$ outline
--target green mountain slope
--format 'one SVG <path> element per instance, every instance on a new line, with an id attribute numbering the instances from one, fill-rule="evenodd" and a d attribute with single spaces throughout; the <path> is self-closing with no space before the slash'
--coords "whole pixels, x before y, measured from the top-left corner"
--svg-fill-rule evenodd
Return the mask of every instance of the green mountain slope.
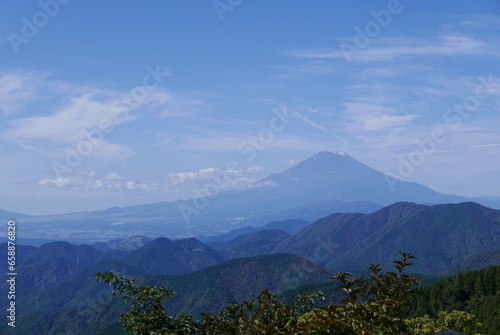
<path id="1" fill-rule="evenodd" d="M 88 245 L 81 245 L 77 246 L 64 242 L 52 242 L 37 248 L 31 247 L 18 246 L 16 255 L 17 259 L 16 270 L 18 273 L 16 284 L 17 292 L 17 299 L 22 299 L 29 296 L 35 296 L 42 290 L 51 285 L 59 282 L 76 274 L 94 264 L 102 254 Z M 0 284 L 0 290 L 7 291 L 7 282 Z"/>
<path id="2" fill-rule="evenodd" d="M 16 300 L 19 306 L 18 314 L 37 312 L 55 312 L 65 307 L 79 307 L 88 305 L 93 303 L 100 298 L 110 294 L 110 289 L 96 283 L 95 276 L 97 272 L 113 271 L 123 273 L 129 276 L 138 276 L 142 274 L 142 270 L 115 260 L 111 260 L 93 265 L 71 276 L 50 285 L 46 285 L 43 289 L 38 289 L 22 292 Z"/>
<path id="3" fill-rule="evenodd" d="M 19 259 L 19 265 L 25 265 L 39 263 L 56 258 L 61 259 L 66 259 L 82 265 L 89 265 L 93 264 L 101 253 L 95 249 L 88 245 L 75 245 L 65 242 L 51 242 L 32 250 L 32 251 Z"/>
<path id="4" fill-rule="evenodd" d="M 468 257 L 497 249 L 500 242 L 500 211 L 491 209 L 472 202 L 467 203 L 427 206 L 410 203 L 397 203 L 370 214 L 334 214 L 313 223 L 297 234 L 282 242 L 274 251 L 279 252 L 286 252 L 300 255 L 326 267 L 332 271 L 362 269 L 366 264 L 373 263 L 385 264 L 386 260 L 395 258 L 399 250 L 413 253 L 419 260 L 413 270 L 426 274 L 437 274 L 445 272 Z"/>
<path id="5" fill-rule="evenodd" d="M 249 258 L 236 259 L 195 272 L 178 276 L 165 276 L 141 277 L 138 284 L 160 285 L 177 292 L 176 296 L 167 302 L 167 311 L 174 315 L 182 311 L 196 316 L 199 312 L 221 309 L 231 302 L 249 300 L 258 295 L 260 291 L 267 288 L 279 292 L 301 285 L 327 281 L 332 273 L 298 256 L 286 254 L 276 254 Z M 37 300 L 48 299 L 50 295 L 66 295 L 66 307 L 54 313 L 37 312 L 20 316 L 16 334 L 39 334 L 38 330 L 43 329 L 43 334 L 62 333 L 69 327 L 74 334 L 91 334 L 117 320 L 117 316 L 123 308 L 120 297 L 111 298 L 102 293 L 111 290 L 104 283 L 95 283 L 95 273 L 112 270 L 125 272 L 129 278 L 138 270 L 115 261 L 111 263 L 100 263 L 93 266 L 80 275 L 55 285 Z M 95 298 L 89 306 L 79 307 L 78 301 L 83 302 L 85 297 Z M 61 301 L 61 297 L 54 297 L 52 304 Z M 0 325 L 0 332 L 6 330 L 5 325 Z"/>
<path id="6" fill-rule="evenodd" d="M 188 273 L 210 266 L 224 262 L 226 259 L 213 249 L 193 238 L 173 241 L 162 237 L 154 240 L 137 250 L 129 254 L 122 258 L 123 262 L 130 265 L 136 266 L 144 271 L 144 275 L 156 275 L 160 274 L 167 275 L 175 275 Z"/>
<path id="7" fill-rule="evenodd" d="M 472 313 L 477 317 L 477 321 L 483 325 L 476 328 L 474 333 L 480 333 L 484 335 L 497 335 L 500 328 L 500 266 L 495 266 L 485 269 L 465 273 L 445 279 L 433 285 L 421 289 L 415 295 L 408 297 L 409 305 L 404 311 L 403 316 L 410 317 L 425 315 L 435 317 L 439 311 L 463 310 Z"/>
<path id="8" fill-rule="evenodd" d="M 451 268 L 449 272 L 452 273 L 464 272 L 478 270 L 486 268 L 491 266 L 500 265 L 500 248 L 494 250 L 479 254 L 468 257 L 465 260 Z"/>
<path id="9" fill-rule="evenodd" d="M 232 259 L 242 257 L 250 257 L 259 255 L 272 254 L 277 244 L 287 239 L 292 236 L 283 231 L 274 229 L 276 230 L 263 230 L 253 233 L 236 237 L 236 238 L 227 242 L 218 243 L 217 249 L 224 253 L 229 259 Z"/>
<path id="10" fill-rule="evenodd" d="M 332 274 L 320 266 L 312 263 L 296 255 L 284 254 L 276 254 L 246 258 L 235 259 L 228 262 L 207 268 L 193 273 L 180 276 L 160 276 L 151 278 L 146 281 L 149 285 L 156 285 L 166 287 L 178 293 L 167 306 L 167 310 L 173 314 L 183 312 L 195 315 L 200 312 L 204 312 L 221 308 L 233 301 L 241 301 L 253 298 L 264 288 L 277 292 L 303 284 L 324 282 Z"/>
<path id="11" fill-rule="evenodd" d="M 87 245 L 74 245 L 64 242 L 57 242 L 49 243 L 37 248 L 33 247 L 18 246 L 18 263 L 16 267 L 18 274 L 16 284 L 17 293 L 16 298 L 20 306 L 17 310 L 17 314 L 39 311 L 54 312 L 64 307 L 88 305 L 97 296 L 103 294 L 104 287 L 95 283 L 95 274 L 112 270 L 135 276 L 144 275 L 189 273 L 206 267 L 224 262 L 225 258 L 215 250 L 194 239 L 189 239 L 172 241 L 165 238 L 160 238 L 131 253 L 117 250 L 110 250 L 104 254 Z M 0 290 L 8 291 L 7 282 L 0 283 Z M 7 295 L 0 297 L 2 304 L 7 301 Z"/>

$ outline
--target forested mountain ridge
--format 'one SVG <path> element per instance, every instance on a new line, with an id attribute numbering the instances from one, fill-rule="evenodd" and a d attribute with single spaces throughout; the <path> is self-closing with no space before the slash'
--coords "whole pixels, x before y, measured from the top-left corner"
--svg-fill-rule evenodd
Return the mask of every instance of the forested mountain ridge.
<path id="1" fill-rule="evenodd" d="M 240 236 L 226 242 L 220 242 L 212 245 L 220 251 L 229 259 L 241 257 L 248 257 L 260 255 L 270 254 L 274 253 L 276 246 L 290 237 L 291 235 L 281 230 L 273 229 L 268 230 L 262 230 L 252 233 Z"/>
<path id="2" fill-rule="evenodd" d="M 468 257 L 497 249 L 500 241 L 500 211 L 488 208 L 476 203 L 468 202 L 467 203 L 427 206 L 410 203 L 396 203 L 371 214 L 334 214 L 313 223 L 277 246 L 276 251 L 296 254 L 314 261 L 333 271 L 347 268 L 360 269 L 367 263 L 383 263 L 395 257 L 398 250 L 408 250 L 420 260 L 412 271 L 430 274 L 437 274 L 445 272 Z"/>
<path id="3" fill-rule="evenodd" d="M 168 312 L 175 315 L 181 311 L 192 314 L 198 317 L 198 313 L 221 308 L 233 301 L 249 300 L 259 294 L 260 290 L 267 288 L 277 292 L 309 283 L 317 283 L 327 281 L 331 273 L 320 266 L 312 263 L 298 256 L 286 254 L 270 255 L 236 259 L 191 273 L 177 276 L 160 276 L 140 277 L 140 284 L 165 286 L 176 291 L 176 295 L 167 305 Z M 65 330 L 69 321 L 74 327 L 75 334 L 91 334 L 116 320 L 119 313 L 123 311 L 123 305 L 118 298 L 106 297 L 110 292 L 109 288 L 96 282 L 95 277 L 96 272 L 111 271 L 124 272 L 129 276 L 137 276 L 141 270 L 116 261 L 98 263 L 84 271 L 81 276 L 74 276 L 53 286 L 40 296 L 48 303 L 53 299 L 52 303 L 66 300 L 72 302 L 58 311 L 45 308 L 35 313 L 20 315 L 16 334 L 34 334 L 35 329 L 43 329 L 48 333 L 54 329 Z M 79 305 L 78 300 L 88 302 L 88 306 Z"/>
<path id="4" fill-rule="evenodd" d="M 18 314 L 43 310 L 48 311 L 55 311 L 66 306 L 79 305 L 78 299 L 85 301 L 94 296 L 103 288 L 98 289 L 95 280 L 95 272 L 113 270 L 136 276 L 154 275 L 159 274 L 172 275 L 190 273 L 209 266 L 225 262 L 226 258 L 217 251 L 200 242 L 193 238 L 173 241 L 166 238 L 159 238 L 132 252 L 112 250 L 103 253 L 88 245 L 75 245 L 65 242 L 50 242 L 39 247 L 23 246 L 17 246 L 18 263 L 16 267 L 19 274 L 16 283 L 17 290 L 16 299 L 19 303 Z M 7 290 L 8 282 L 0 284 L 0 289 Z M 0 301 L 5 302 L 8 296 L 1 296 Z"/>
<path id="5" fill-rule="evenodd" d="M 154 240 L 137 250 L 125 256 L 122 260 L 124 263 L 138 267 L 144 270 L 145 274 L 154 275 L 162 274 L 165 275 L 174 275 L 187 273 L 224 262 L 226 259 L 215 250 L 193 238 L 172 241 L 172 240 L 162 237 Z"/>
<path id="6" fill-rule="evenodd" d="M 409 250 L 420 260 L 413 271 L 429 274 L 438 274 L 460 269 L 461 263 L 472 257 L 485 253 L 484 266 L 495 265 L 493 259 L 500 240 L 500 211 L 485 207 L 473 202 L 429 206 L 403 202 L 393 204 L 371 214 L 353 213 L 339 213 L 333 214 L 312 223 L 293 236 L 288 237 L 281 233 L 271 230 L 264 234 L 251 233 L 223 243 L 213 244 L 214 247 L 229 255 L 234 254 L 239 256 L 252 255 L 252 248 L 244 248 L 245 243 L 250 243 L 270 254 L 280 252 L 296 254 L 324 266 L 333 272 L 344 269 L 359 270 L 367 263 L 382 263 L 397 256 L 397 250 Z"/>
<path id="7" fill-rule="evenodd" d="M 433 285 L 420 289 L 417 294 L 413 295 L 408 298 L 409 306 L 405 308 L 402 315 L 406 317 L 411 317 L 425 315 L 435 318 L 440 311 L 446 311 L 459 310 L 469 312 L 476 316 L 477 320 L 481 324 L 474 328 L 475 332 L 485 335 L 497 335 L 500 328 L 500 266 L 493 266 L 485 269 L 463 273 L 443 280 Z"/>
<path id="8" fill-rule="evenodd" d="M 418 289 L 415 295 L 411 295 L 407 298 L 408 304 L 398 315 L 421 330 L 410 334 L 430 334 L 422 331 L 426 324 L 438 331 L 448 329 L 464 330 L 463 326 L 467 328 L 466 334 L 496 335 L 498 328 L 499 285 L 500 265 L 486 269 L 467 273 L 445 279 L 431 286 Z M 207 288 L 206 284 L 215 280 L 216 287 L 220 285 L 233 294 L 231 301 L 249 301 L 245 296 L 248 292 L 244 288 L 256 278 L 263 278 L 262 274 L 272 274 L 258 284 L 276 285 L 274 281 L 269 278 L 305 278 L 294 265 L 295 274 L 291 277 L 286 272 L 284 276 L 276 276 L 276 269 L 281 269 L 280 262 L 286 268 L 288 264 L 305 264 L 305 270 L 310 275 L 317 275 L 315 267 L 294 255 L 273 255 L 244 259 L 238 259 L 191 274 L 179 276 L 158 276 L 140 279 L 138 285 L 158 285 L 178 292 L 179 301 L 168 299 L 167 310 L 168 315 L 176 315 L 178 302 L 187 302 L 184 306 L 193 311 L 205 307 L 205 313 L 214 309 L 206 307 L 219 305 L 220 295 L 224 290 L 216 289 L 211 291 L 212 285 Z M 36 314 L 24 319 L 18 334 L 28 334 L 35 329 L 42 330 L 46 333 L 52 332 L 68 334 L 72 332 L 82 334 L 125 334 L 116 320 L 116 313 L 123 313 L 123 304 L 117 299 L 104 299 L 104 303 L 88 306 L 78 310 L 66 308 L 54 314 Z M 246 273 L 249 278 L 220 276 L 227 270 L 233 271 L 237 269 L 246 269 L 241 273 Z M 325 318 L 319 309 L 320 322 L 335 325 L 335 319 Z M 288 317 L 273 314 L 274 318 L 266 319 L 265 315 L 259 316 L 269 322 L 276 322 L 276 318 Z M 317 288 L 321 287 L 335 289 L 336 284 L 311 286 Z M 309 320 L 311 314 L 307 312 L 298 319 Z M 455 310 L 443 317 L 442 312 Z M 343 299 L 347 297 L 344 292 L 338 298 Z M 473 312 L 473 314 L 463 314 L 457 311 Z M 235 317 L 244 319 L 244 315 L 236 314 Z M 314 328 L 318 323 L 311 320 Z M 400 334 L 392 330 L 389 334 Z M 265 307 L 272 311 L 274 306 Z M 248 306 L 244 302 L 239 306 Z M 393 274 L 385 272 L 389 277 Z M 377 324 L 369 321 L 372 326 Z M 255 299 L 250 304 L 256 304 Z M 259 325 L 251 323 L 252 327 Z M 289 331 L 282 334 L 291 334 Z M 360 300 L 357 304 L 364 303 Z M 226 314 L 229 319 L 230 314 Z M 372 320 L 369 316 L 367 320 Z"/>
<path id="9" fill-rule="evenodd" d="M 228 232 L 213 236 L 199 236 L 197 237 L 201 242 L 209 244 L 213 243 L 229 241 L 239 236 L 248 234 L 256 232 L 263 230 L 282 230 L 288 234 L 293 235 L 297 233 L 305 227 L 311 223 L 301 219 L 287 219 L 289 220 L 272 221 L 262 226 L 257 227 L 249 226 L 237 229 L 234 229 Z M 329 212 L 328 214 L 333 213 Z"/>

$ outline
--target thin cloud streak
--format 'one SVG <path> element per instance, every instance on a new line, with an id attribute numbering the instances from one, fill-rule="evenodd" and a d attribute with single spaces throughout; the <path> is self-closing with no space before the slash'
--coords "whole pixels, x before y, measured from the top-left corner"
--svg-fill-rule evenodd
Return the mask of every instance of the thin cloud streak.
<path id="1" fill-rule="evenodd" d="M 445 56 L 461 56 L 465 55 L 488 56 L 498 57 L 497 50 L 499 46 L 492 46 L 485 42 L 459 33 L 440 35 L 435 43 L 430 44 L 425 40 L 414 40 L 410 41 L 406 38 L 392 39 L 381 39 L 377 41 L 377 46 L 370 46 L 364 49 L 358 49 L 350 57 L 352 61 L 366 62 L 383 61 L 391 61 L 397 58 L 405 56 L 434 56 L 438 55 Z M 298 51 L 286 53 L 292 57 L 301 58 L 324 59 L 343 59 L 346 55 L 338 48 L 335 49 L 311 50 Z"/>

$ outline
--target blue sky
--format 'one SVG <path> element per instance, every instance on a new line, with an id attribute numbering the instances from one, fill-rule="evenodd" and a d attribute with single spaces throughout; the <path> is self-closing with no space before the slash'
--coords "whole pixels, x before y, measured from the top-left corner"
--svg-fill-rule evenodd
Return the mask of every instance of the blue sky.
<path id="1" fill-rule="evenodd" d="M 500 37 L 500 3 L 496 1 L 314 1 L 223 0 L 219 1 L 93 1 L 45 0 L 26 2 L 3 1 L 0 5 L 0 208 L 30 214 L 53 214 L 190 198 L 221 174 L 227 177 L 221 189 L 242 188 L 271 173 L 280 172 L 320 151 L 342 151 L 370 166 L 400 179 L 422 183 L 440 192 L 470 196 L 500 196 Z"/>

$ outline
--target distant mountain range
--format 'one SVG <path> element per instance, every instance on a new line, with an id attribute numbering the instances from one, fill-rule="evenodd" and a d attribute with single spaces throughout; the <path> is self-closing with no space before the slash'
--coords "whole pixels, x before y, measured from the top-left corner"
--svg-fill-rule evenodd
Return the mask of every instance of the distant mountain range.
<path id="1" fill-rule="evenodd" d="M 28 215 L 17 213 L 7 211 L 5 210 L 1 210 L 0 208 L 0 220 L 4 220 L 2 221 L 13 219 L 23 218 L 28 217 Z"/>
<path id="2" fill-rule="evenodd" d="M 160 237 L 122 258 L 121 261 L 129 265 L 135 266 L 143 271 L 143 273 L 151 275 L 175 275 L 188 273 L 227 261 L 224 257 L 215 250 L 193 238 L 172 241 L 164 237 Z"/>
<path id="3" fill-rule="evenodd" d="M 136 250 L 145 245 L 153 240 L 152 238 L 143 236 L 135 236 L 130 238 L 117 240 L 113 240 L 108 242 L 99 242 L 91 245 L 96 249 L 102 252 L 105 252 L 110 250 L 123 251 L 131 251 Z"/>
<path id="4" fill-rule="evenodd" d="M 424 274 L 443 274 L 451 271 L 470 270 L 497 264 L 500 244 L 500 211 L 488 208 L 476 203 L 468 203 L 427 206 L 410 203 L 395 203 L 371 214 L 353 213 L 341 213 L 333 214 L 309 224 L 298 220 L 269 223 L 266 228 L 288 228 L 294 235 L 279 229 L 264 229 L 241 235 L 229 240 L 210 242 L 211 247 L 194 238 L 172 240 L 163 237 L 155 239 L 133 250 L 98 250 L 88 245 L 75 245 L 65 242 L 48 243 L 40 247 L 18 246 L 18 261 L 20 301 L 27 299 L 22 305 L 35 309 L 45 304 L 50 305 L 54 298 L 52 294 L 64 287 L 72 287 L 72 292 L 79 292 L 77 288 L 85 283 L 91 288 L 94 274 L 107 268 L 133 275 L 179 275 L 191 273 L 224 263 L 231 259 L 281 253 L 293 254 L 309 260 L 333 272 L 341 270 L 362 270 L 370 263 L 380 263 L 388 267 L 388 261 L 398 258 L 398 251 L 411 252 L 417 257 L 412 271 Z M 136 237 L 126 241 L 114 241 L 129 247 L 143 238 Z M 76 299 L 74 293 L 67 302 L 62 300 L 52 305 L 61 307 Z M 6 289 L 3 283 L 0 289 Z"/>
<path id="5" fill-rule="evenodd" d="M 129 278 L 139 277 L 141 284 L 160 285 L 176 291 L 178 295 L 168 303 L 168 312 L 174 315 L 180 311 L 195 314 L 220 308 L 232 301 L 240 301 L 252 298 L 264 287 L 288 296 L 300 287 L 324 288 L 329 294 L 335 290 L 328 279 L 331 273 L 338 271 L 363 271 L 368 263 L 380 263 L 387 269 L 391 260 L 398 258 L 398 251 L 411 252 L 417 257 L 411 271 L 428 275 L 443 274 L 498 265 L 500 245 L 500 211 L 471 202 L 428 206 L 400 201 L 369 214 L 357 213 L 336 213 L 311 223 L 300 220 L 272 222 L 245 234 L 245 230 L 235 230 L 218 241 L 203 243 L 194 238 L 174 240 L 162 237 L 151 240 L 138 236 L 128 239 L 90 245 L 75 245 L 65 242 L 48 243 L 40 247 L 18 246 L 17 284 L 20 322 L 26 334 L 43 329 L 57 333 L 61 327 L 67 327 L 70 319 L 77 334 L 83 328 L 97 330 L 113 321 L 123 306 L 118 301 L 107 297 L 111 288 L 95 281 L 95 273 L 111 271 L 123 273 Z M 6 282 L 0 285 L 0 290 L 7 290 Z M 6 296 L 0 296 L 0 302 L 5 304 Z M 7 271 L 5 262 L 0 270 Z M 6 248 L 6 244 L 0 244 L 0 248 Z"/>
<path id="6" fill-rule="evenodd" d="M 20 307 L 17 313 L 24 313 L 42 310 L 49 312 L 54 311 L 66 306 L 73 306 L 78 305 L 79 297 L 83 299 L 96 296 L 103 287 L 95 284 L 95 276 L 97 272 L 117 271 L 132 276 L 177 275 L 189 273 L 224 262 L 228 260 L 215 250 L 193 238 L 172 241 L 166 238 L 158 238 L 133 251 L 113 250 L 101 252 L 88 245 L 75 245 L 65 242 L 52 242 L 37 248 L 29 246 L 18 246 L 17 251 L 18 262 L 15 268 L 19 274 L 16 285 L 18 292 L 16 299 Z M 8 290 L 8 282 L 0 283 L 0 290 Z M 7 273 L 7 263 L 3 263 L 0 268 L 3 272 Z M 7 299 L 7 295 L 0 297 L 2 304 Z M 0 248 L 7 250 L 6 243 L 1 243 Z"/>
<path id="7" fill-rule="evenodd" d="M 464 197 L 442 194 L 420 184 L 401 181 L 394 182 L 392 178 L 361 163 L 349 156 L 339 153 L 321 152 L 316 155 L 281 173 L 273 174 L 256 183 L 249 189 L 220 192 L 216 197 L 172 202 L 163 202 L 119 208 L 115 207 L 99 211 L 47 216 L 16 216 L 22 227 L 18 237 L 72 241 L 76 243 L 93 243 L 108 239 L 123 239 L 134 235 L 151 236 L 163 236 L 175 238 L 204 235 L 216 235 L 229 230 L 246 226 L 260 226 L 271 221 L 290 219 L 301 219 L 312 222 L 328 214 L 348 212 L 370 213 L 392 203 L 405 201 L 423 204 L 456 203 L 472 200 Z M 500 202 L 491 198 L 478 198 L 473 201 L 495 208 L 500 208 Z"/>
<path id="8" fill-rule="evenodd" d="M 428 206 L 411 203 L 396 203 L 371 214 L 351 213 L 339 213 L 330 215 L 309 225 L 293 236 L 287 236 L 284 232 L 277 230 L 265 230 L 240 236 L 232 240 L 211 244 L 229 257 L 233 255 L 237 257 L 252 256 L 255 252 L 266 253 L 284 252 L 299 255 L 325 267 L 334 272 L 341 270 L 361 270 L 369 263 L 387 265 L 387 261 L 397 258 L 398 251 L 411 252 L 417 257 L 413 271 L 425 274 L 438 274 L 453 270 L 458 271 L 461 267 L 472 268 L 470 261 L 477 261 L 480 254 L 484 256 L 481 262 L 485 266 L 496 265 L 494 259 L 498 259 L 498 249 L 500 245 L 500 211 L 488 208 L 473 202 Z"/>
<path id="9" fill-rule="evenodd" d="M 87 314 L 75 313 L 83 307 L 95 303 L 98 299 L 110 294 L 110 287 L 96 281 L 96 272 L 117 271 L 129 277 L 148 276 L 147 283 L 174 288 L 178 293 L 169 305 L 169 311 L 175 314 L 180 311 L 195 313 L 209 309 L 222 307 L 233 300 L 250 299 L 266 288 L 279 292 L 301 285 L 327 281 L 331 273 L 321 267 L 299 256 L 287 254 L 279 254 L 237 259 L 228 262 L 220 253 L 193 238 L 173 241 L 165 238 L 158 238 L 134 251 L 120 251 L 112 250 L 102 253 L 87 245 L 74 245 L 64 242 L 49 243 L 37 248 L 20 246 L 18 250 L 21 263 L 18 264 L 17 291 L 18 314 L 22 321 L 25 314 L 29 317 L 23 326 L 33 331 L 32 322 L 40 322 L 51 327 L 50 322 L 60 310 L 70 311 L 71 317 L 76 318 L 80 315 L 87 318 Z M 108 298 L 105 306 L 99 306 L 99 312 L 112 314 L 116 319 L 118 311 L 108 312 L 117 305 Z M 7 283 L 1 283 L 0 290 L 8 290 Z M 0 298 L 2 305 L 6 302 L 6 295 Z M 109 257 L 110 251 L 115 258 Z M 88 313 L 98 313 L 94 310 Z M 104 317 L 101 321 L 109 320 Z"/>
<path id="10" fill-rule="evenodd" d="M 248 234 L 264 230 L 270 230 L 277 229 L 282 231 L 288 234 L 292 235 L 297 233 L 305 227 L 311 223 L 301 219 L 291 219 L 289 220 L 277 221 L 269 222 L 263 226 L 257 227 L 248 226 L 238 229 L 234 229 L 226 233 L 214 236 L 199 236 L 198 239 L 205 243 L 211 243 L 211 245 L 218 242 L 223 242 L 231 240 L 239 236 Z"/>

